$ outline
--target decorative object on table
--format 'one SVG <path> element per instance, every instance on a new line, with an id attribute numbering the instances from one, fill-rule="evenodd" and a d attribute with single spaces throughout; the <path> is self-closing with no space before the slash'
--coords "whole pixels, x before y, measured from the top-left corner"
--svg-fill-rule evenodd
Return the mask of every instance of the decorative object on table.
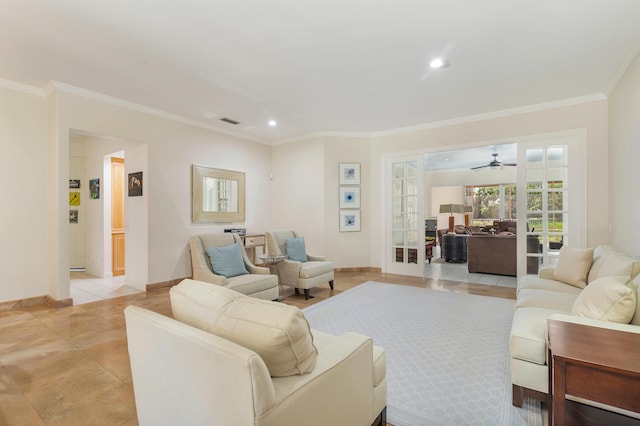
<path id="1" fill-rule="evenodd" d="M 92 179 L 89 181 L 90 197 L 92 199 L 99 199 L 100 197 L 100 180 L 101 179 L 97 178 L 96 179 Z"/>
<path id="2" fill-rule="evenodd" d="M 454 220 L 455 222 L 454 214 L 465 214 L 465 209 L 464 205 L 458 204 L 441 204 L 440 206 L 439 213 L 450 213 L 449 220 L 448 232 L 453 234 L 454 228 Z"/>
<path id="3" fill-rule="evenodd" d="M 78 179 L 70 179 L 69 182 L 69 188 L 76 189 L 80 188 L 81 184 L 81 181 Z"/>
<path id="4" fill-rule="evenodd" d="M 78 223 L 78 210 L 70 210 L 69 213 L 69 223 L 76 224 Z"/>
<path id="5" fill-rule="evenodd" d="M 360 208 L 360 187 L 341 186 L 339 189 L 339 193 L 340 201 L 339 206 L 341 209 L 348 208 Z"/>
<path id="6" fill-rule="evenodd" d="M 69 205 L 72 206 L 80 206 L 80 202 L 81 198 L 80 192 L 70 192 L 69 195 Z"/>
<path id="7" fill-rule="evenodd" d="M 360 163 L 339 163 L 339 185 L 359 185 L 361 180 L 360 177 Z"/>
<path id="8" fill-rule="evenodd" d="M 340 223 L 339 232 L 358 232 L 361 230 L 360 217 L 360 210 L 340 210 L 339 215 Z"/>
<path id="9" fill-rule="evenodd" d="M 132 197 L 133 196 L 143 196 L 143 172 L 136 172 L 128 174 L 128 196 Z"/>

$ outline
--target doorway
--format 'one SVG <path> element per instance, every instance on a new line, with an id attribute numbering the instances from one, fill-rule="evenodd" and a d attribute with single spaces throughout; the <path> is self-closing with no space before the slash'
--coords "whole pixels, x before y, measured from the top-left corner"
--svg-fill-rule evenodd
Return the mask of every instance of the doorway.
<path id="1" fill-rule="evenodd" d="M 111 243 L 112 247 L 111 254 L 111 269 L 113 277 L 125 275 L 125 229 L 124 225 L 125 211 L 124 197 L 125 189 L 125 162 L 124 158 L 111 157 Z"/>

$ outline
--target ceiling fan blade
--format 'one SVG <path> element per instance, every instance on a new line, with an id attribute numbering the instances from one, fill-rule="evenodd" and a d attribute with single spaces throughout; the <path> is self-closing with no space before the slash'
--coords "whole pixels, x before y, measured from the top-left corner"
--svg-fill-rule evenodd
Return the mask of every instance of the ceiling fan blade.
<path id="1" fill-rule="evenodd" d="M 503 163 L 503 166 L 517 166 L 517 164 L 515 163 Z"/>
<path id="2" fill-rule="evenodd" d="M 484 166 L 479 166 L 470 168 L 470 169 L 475 171 L 479 170 L 483 168 L 490 167 L 487 165 L 482 165 Z"/>

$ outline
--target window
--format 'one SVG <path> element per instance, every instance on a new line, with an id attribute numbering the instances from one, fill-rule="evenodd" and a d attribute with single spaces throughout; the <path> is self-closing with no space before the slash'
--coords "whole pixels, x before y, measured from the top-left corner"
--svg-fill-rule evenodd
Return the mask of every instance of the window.
<path id="1" fill-rule="evenodd" d="M 473 205 L 473 219 L 471 224 L 475 226 L 481 226 L 492 225 L 494 220 L 516 220 L 517 216 L 517 193 L 515 184 L 501 184 L 498 185 L 469 186 L 465 187 L 465 191 L 467 199 L 467 204 Z"/>

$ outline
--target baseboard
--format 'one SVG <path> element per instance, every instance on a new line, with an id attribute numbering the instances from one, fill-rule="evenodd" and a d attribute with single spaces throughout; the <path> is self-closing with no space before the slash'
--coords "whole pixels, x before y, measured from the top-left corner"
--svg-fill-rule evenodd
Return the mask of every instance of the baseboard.
<path id="1" fill-rule="evenodd" d="M 73 299 L 71 298 L 61 300 L 57 300 L 48 295 L 43 296 L 39 296 L 4 302 L 0 302 L 0 312 L 6 312 L 34 306 L 45 305 L 57 308 L 65 307 L 73 305 Z"/>
<path id="2" fill-rule="evenodd" d="M 155 283 L 149 284 L 146 285 L 146 291 L 170 287 L 172 287 L 178 284 L 185 279 L 191 278 L 193 277 L 183 277 L 185 278 L 172 279 L 172 280 Z"/>
<path id="3" fill-rule="evenodd" d="M 381 268 L 373 267 L 355 267 L 353 268 L 334 268 L 334 272 L 364 272 L 381 273 Z"/>

